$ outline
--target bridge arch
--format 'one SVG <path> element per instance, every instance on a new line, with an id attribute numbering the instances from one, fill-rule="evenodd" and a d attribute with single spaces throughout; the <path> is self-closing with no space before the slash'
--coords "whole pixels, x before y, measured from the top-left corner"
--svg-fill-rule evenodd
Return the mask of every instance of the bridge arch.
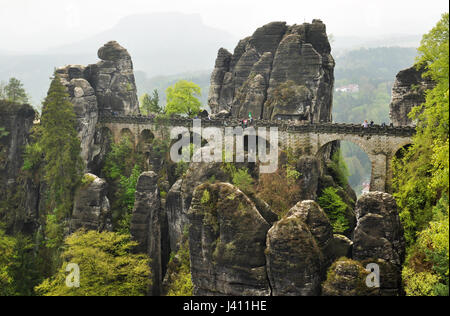
<path id="1" fill-rule="evenodd" d="M 133 145 L 135 141 L 135 136 L 129 128 L 122 128 L 120 131 L 119 137 L 120 139 L 118 140 L 122 140 L 124 138 L 128 138 L 132 141 Z"/>
<path id="2" fill-rule="evenodd" d="M 392 144 L 376 135 L 364 134 L 325 133 L 324 134 L 318 135 L 316 156 L 323 154 L 327 149 L 331 155 L 331 144 L 338 141 L 347 141 L 357 145 L 367 154 L 371 165 L 370 182 L 370 191 L 380 191 L 385 192 L 390 190 L 389 182 L 391 173 L 391 165 L 390 161 L 392 156 Z"/>
<path id="3" fill-rule="evenodd" d="M 364 149 L 356 142 L 344 140 L 334 140 L 322 145 L 317 152 L 316 155 L 320 164 L 324 164 L 323 159 L 332 159 L 339 149 L 342 158 L 346 165 L 348 172 L 345 180 L 352 188 L 358 197 L 369 189 L 370 181 L 372 177 L 372 160 Z"/>
<path id="4" fill-rule="evenodd" d="M 152 142 L 154 140 L 155 136 L 151 130 L 149 129 L 145 129 L 141 131 L 139 137 L 139 142 L 142 143 L 148 144 Z"/>

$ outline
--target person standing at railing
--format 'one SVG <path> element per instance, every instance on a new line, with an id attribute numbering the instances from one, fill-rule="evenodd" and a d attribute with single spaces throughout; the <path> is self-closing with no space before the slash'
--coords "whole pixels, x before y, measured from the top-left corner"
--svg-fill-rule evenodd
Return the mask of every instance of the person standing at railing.
<path id="1" fill-rule="evenodd" d="M 363 124 L 361 125 L 365 128 L 368 128 L 369 125 L 367 120 L 364 120 Z"/>

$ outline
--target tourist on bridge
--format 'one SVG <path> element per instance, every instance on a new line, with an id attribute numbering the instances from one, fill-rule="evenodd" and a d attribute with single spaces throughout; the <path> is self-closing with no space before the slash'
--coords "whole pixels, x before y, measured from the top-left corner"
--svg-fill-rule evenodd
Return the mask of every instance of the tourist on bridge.
<path id="1" fill-rule="evenodd" d="M 368 128 L 369 126 L 367 119 L 366 121 L 365 119 L 362 125 L 364 128 Z"/>

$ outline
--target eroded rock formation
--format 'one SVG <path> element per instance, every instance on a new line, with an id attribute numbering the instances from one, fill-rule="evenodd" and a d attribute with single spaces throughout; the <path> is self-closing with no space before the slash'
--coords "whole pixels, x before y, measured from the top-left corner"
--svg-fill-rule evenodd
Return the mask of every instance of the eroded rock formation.
<path id="1" fill-rule="evenodd" d="M 357 224 L 354 233 L 353 258 L 356 260 L 362 260 L 374 258 L 381 259 L 399 266 L 401 265 L 404 259 L 405 251 L 405 242 L 403 234 L 403 229 L 400 220 L 395 199 L 389 194 L 381 192 L 370 192 L 362 195 L 357 201 L 356 208 Z"/>
<path id="2" fill-rule="evenodd" d="M 96 129 L 99 114 L 103 112 L 131 115 L 140 113 L 137 95 L 137 90 L 134 77 L 132 60 L 127 50 L 114 41 L 110 41 L 98 50 L 98 57 L 102 60 L 97 63 L 86 66 L 78 65 L 69 65 L 57 69 L 56 72 L 63 84 L 67 87 L 71 102 L 73 103 L 78 125 L 77 129 L 81 144 L 81 155 L 87 166 L 87 170 L 95 173 L 99 171 L 105 152 L 105 145 L 108 141 L 104 131 Z"/>
<path id="3" fill-rule="evenodd" d="M 245 118 L 251 112 L 254 118 L 274 119 L 278 117 L 298 119 L 317 122 L 322 121 L 331 121 L 332 91 L 334 80 L 334 61 L 330 53 L 331 49 L 327 37 L 325 25 L 319 20 L 313 20 L 312 23 L 289 26 L 284 22 L 272 22 L 256 30 L 253 35 L 240 41 L 232 54 L 223 48 L 219 50 L 214 70 L 211 77 L 211 83 L 208 102 L 214 114 L 223 111 L 231 112 L 234 117 Z"/>
<path id="4" fill-rule="evenodd" d="M 139 252 L 147 253 L 151 259 L 152 283 L 150 291 L 150 295 L 160 295 L 162 283 L 169 254 L 169 245 L 167 223 L 167 218 L 162 210 L 160 197 L 157 183 L 158 175 L 152 171 L 142 173 L 138 179 L 135 196 L 135 202 L 132 214 L 130 232 L 134 239 L 138 241 L 139 245 L 136 250 Z"/>
<path id="5" fill-rule="evenodd" d="M 70 222 L 70 231 L 71 233 L 81 228 L 89 230 L 106 231 L 112 231 L 112 215 L 109 201 L 107 197 L 107 185 L 106 181 L 90 173 L 84 175 L 84 183 L 76 192 L 74 200 L 74 206 Z"/>
<path id="6" fill-rule="evenodd" d="M 10 214 L 1 214 L 0 216 L 11 217 L 7 224 L 7 231 L 16 231 L 29 232 L 35 228 L 38 215 L 39 193 L 40 188 L 30 180 L 21 183 L 19 176 L 24 160 L 24 149 L 29 140 L 29 135 L 36 113 L 30 105 L 23 105 L 1 100 L 0 101 L 0 198 L 1 210 L 9 205 L 2 205 L 23 189 L 25 190 L 24 196 L 18 201 L 21 205 L 16 207 L 14 215 Z"/>
<path id="7" fill-rule="evenodd" d="M 423 78 L 423 74 L 426 70 L 422 68 L 418 69 L 414 66 L 399 72 L 396 76 L 392 90 L 392 97 L 390 105 L 390 119 L 394 126 L 400 126 L 405 125 L 414 126 L 414 123 L 408 115 L 412 108 L 425 102 L 425 91 L 434 87 L 434 83 L 428 78 Z"/>
<path id="8" fill-rule="evenodd" d="M 264 249 L 265 251 L 266 235 L 270 226 L 258 211 L 253 202 L 238 189 L 229 183 L 221 183 L 211 184 L 205 183 L 195 188 L 191 206 L 188 213 L 190 223 L 189 234 L 189 243 L 191 262 L 191 273 L 194 286 L 194 295 L 270 295 L 270 289 L 266 273 Z"/>
<path id="9" fill-rule="evenodd" d="M 318 243 L 310 229 L 303 220 L 309 215 L 298 211 L 294 211 L 276 223 L 269 231 L 267 237 L 267 248 L 266 252 L 267 268 L 267 272 L 270 282 L 272 290 L 272 294 L 276 296 L 290 295 L 299 296 L 297 295 L 306 296 L 316 295 L 320 294 L 321 273 L 323 266 L 324 259 Z M 320 237 L 324 237 L 320 229 L 314 232 Z"/>

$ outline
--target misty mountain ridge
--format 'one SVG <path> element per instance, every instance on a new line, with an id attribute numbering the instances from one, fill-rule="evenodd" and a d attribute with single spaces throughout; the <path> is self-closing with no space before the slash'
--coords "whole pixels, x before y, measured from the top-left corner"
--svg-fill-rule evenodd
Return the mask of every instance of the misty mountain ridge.
<path id="1" fill-rule="evenodd" d="M 21 80 L 32 99 L 32 103 L 36 105 L 40 103 L 46 95 L 51 77 L 55 68 L 71 64 L 89 64 L 98 62 L 97 51 L 102 45 L 111 40 L 115 40 L 128 50 L 132 58 L 136 75 L 138 90 L 140 94 L 156 88 L 162 92 L 167 83 L 192 77 L 194 81 L 202 87 L 202 101 L 206 101 L 208 92 L 208 85 L 205 78 L 209 81 L 209 76 L 213 68 L 218 49 L 223 46 L 232 52 L 239 40 L 228 32 L 205 25 L 199 14 L 185 14 L 173 12 L 158 13 L 134 15 L 123 18 L 112 28 L 71 44 L 49 48 L 46 53 L 36 54 L 13 54 L 6 46 L 0 50 L 0 81 L 6 81 L 11 77 L 15 77 Z M 411 42 L 411 37 L 419 40 L 420 36 L 394 36 L 395 40 L 385 39 L 372 40 L 368 38 L 348 37 L 336 36 L 332 42 L 333 54 L 337 56 L 353 48 L 379 46 L 387 46 L 391 43 L 401 47 L 403 43 Z M 160 78 L 165 83 L 158 84 Z"/>

